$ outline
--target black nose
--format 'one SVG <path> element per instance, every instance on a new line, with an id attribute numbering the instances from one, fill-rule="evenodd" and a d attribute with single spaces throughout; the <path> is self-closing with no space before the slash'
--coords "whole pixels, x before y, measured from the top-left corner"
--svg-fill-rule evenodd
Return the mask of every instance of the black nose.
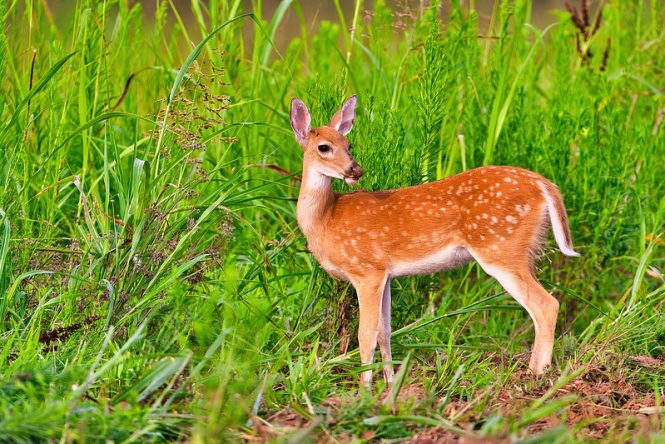
<path id="1" fill-rule="evenodd" d="M 364 171 L 362 169 L 359 165 L 359 164 L 354 161 L 350 168 L 347 171 L 347 176 L 352 177 L 357 179 L 363 176 L 364 175 Z"/>

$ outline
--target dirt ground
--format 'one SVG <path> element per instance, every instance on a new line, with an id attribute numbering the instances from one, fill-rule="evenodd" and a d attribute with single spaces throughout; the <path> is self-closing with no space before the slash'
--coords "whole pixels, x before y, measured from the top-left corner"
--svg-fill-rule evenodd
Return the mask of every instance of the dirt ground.
<path id="1" fill-rule="evenodd" d="M 465 444 L 510 442 L 510 436 L 534 436 L 556 427 L 572 428 L 578 438 L 620 440 L 624 437 L 636 438 L 662 429 L 662 407 L 658 407 L 654 394 L 641 392 L 637 386 L 623 377 L 611 376 L 601 368 L 587 368 L 561 387 L 554 387 L 555 378 L 534 386 L 532 376 L 524 369 L 516 371 L 505 386 L 492 393 L 476 393 L 471 399 L 486 397 L 482 411 L 468 401 L 452 399 L 443 409 L 443 418 L 449 418 L 459 430 L 450 430 L 442 426 L 430 427 L 414 427 L 412 437 L 403 442 L 414 444 L 457 442 Z M 248 442 L 265 442 L 294 434 L 313 437 L 316 442 L 349 442 L 355 437 L 342 427 L 336 427 L 339 417 L 346 406 L 343 400 L 332 396 L 322 402 L 319 409 L 328 413 L 311 415 L 309 419 L 288 407 L 253 419 L 253 426 L 241 435 Z M 412 384 L 402 388 L 395 403 L 409 403 L 415 411 L 422 403 L 431 401 L 422 384 Z M 499 413 L 507 424 L 519 424 L 515 430 L 506 429 L 489 436 L 479 434 L 485 417 Z M 644 356 L 631 357 L 635 365 L 661 367 L 665 361 Z M 367 441 L 379 441 L 375 431 L 368 427 L 357 437 Z M 560 407 L 548 410 L 545 406 L 560 402 Z M 545 396 L 546 402 L 537 401 Z M 387 392 L 378 399 L 385 399 Z"/>

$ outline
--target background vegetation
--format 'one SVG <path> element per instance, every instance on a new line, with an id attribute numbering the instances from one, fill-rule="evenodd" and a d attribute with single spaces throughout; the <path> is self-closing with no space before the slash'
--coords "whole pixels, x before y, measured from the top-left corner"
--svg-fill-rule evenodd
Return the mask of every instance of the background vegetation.
<path id="1" fill-rule="evenodd" d="M 190 2 L 191 24 L 170 1 L 157 0 L 154 24 L 148 22 L 140 4 L 123 0 L 78 0 L 69 15 L 48 8 L 48 2 L 3 0 L 0 39 L 0 417 L 0 441 L 129 441 L 304 440 L 452 439 L 474 436 L 485 439 L 572 442 L 601 437 L 611 441 L 665 441 L 662 400 L 665 382 L 664 251 L 665 138 L 663 134 L 664 14 L 660 1 L 608 1 L 554 12 L 554 23 L 543 30 L 531 25 L 531 4 L 522 0 L 496 2 L 488 29 L 479 29 L 477 11 L 454 0 L 443 16 L 436 6 L 358 2 L 335 22 L 306 21 L 299 2 L 283 0 L 271 17 L 263 15 L 261 0 Z M 328 277 L 307 252 L 294 218 L 301 156 L 287 122 L 288 103 L 294 94 L 307 102 L 317 124 L 323 124 L 350 93 L 359 94 L 359 112 L 351 138 L 356 158 L 367 173 L 359 186 L 371 190 L 426 182 L 485 164 L 512 164 L 538 171 L 559 185 L 565 197 L 579 259 L 566 259 L 549 243 L 537 268 L 546 286 L 561 302 L 553 369 L 543 378 L 535 379 L 525 369 L 533 333 L 529 316 L 474 264 L 444 274 L 393 281 L 394 354 L 402 369 L 391 391 L 378 379 L 372 392 L 357 393 L 356 304 L 349 287 Z M 297 18 L 299 36 L 280 49 L 272 45 L 286 15 Z"/>

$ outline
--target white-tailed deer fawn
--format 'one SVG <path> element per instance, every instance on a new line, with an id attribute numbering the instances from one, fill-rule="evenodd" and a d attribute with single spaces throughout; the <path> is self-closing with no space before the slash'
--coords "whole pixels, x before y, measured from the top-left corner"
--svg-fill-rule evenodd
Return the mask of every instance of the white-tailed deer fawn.
<path id="1" fill-rule="evenodd" d="M 339 194 L 332 191 L 331 178 L 339 178 L 350 184 L 356 184 L 363 172 L 350 153 L 346 136 L 352 129 L 355 114 L 356 96 L 351 96 L 327 125 L 312 129 L 309 111 L 301 100 L 294 98 L 291 104 L 290 121 L 297 140 L 304 151 L 302 182 L 297 205 L 297 221 L 307 240 L 309 249 L 328 273 L 337 278 L 349 281 L 357 291 L 360 318 L 358 335 L 361 361 L 363 365 L 371 364 L 377 340 L 381 351 L 385 380 L 390 383 L 393 377 L 390 337 L 391 298 L 390 281 L 393 277 L 430 273 L 461 265 L 473 260 L 498 281 L 513 298 L 527 310 L 535 325 L 535 337 L 529 367 L 536 374 L 542 374 L 551 361 L 555 328 L 559 304 L 536 280 L 533 269 L 534 252 L 538 247 L 548 221 L 552 224 L 555 239 L 561 251 L 567 256 L 579 256 L 573 249 L 565 207 L 557 187 L 542 176 L 521 168 L 501 166 L 481 167 L 430 183 L 395 190 Z M 361 383 L 370 385 L 372 373 L 369 369 L 361 374 Z"/>

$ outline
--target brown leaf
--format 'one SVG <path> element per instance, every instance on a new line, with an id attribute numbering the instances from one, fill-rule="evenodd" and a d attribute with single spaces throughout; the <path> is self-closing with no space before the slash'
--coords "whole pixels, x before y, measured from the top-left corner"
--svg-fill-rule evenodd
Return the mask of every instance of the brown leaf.
<path id="1" fill-rule="evenodd" d="M 371 439 L 375 436 L 376 432 L 373 430 L 364 430 L 361 434 L 361 438 L 365 440 L 369 440 Z"/>
<path id="2" fill-rule="evenodd" d="M 637 355 L 639 356 L 633 356 L 632 358 L 634 361 L 644 365 L 651 366 L 659 366 L 663 365 L 663 361 L 649 356 L 641 355 Z"/>

